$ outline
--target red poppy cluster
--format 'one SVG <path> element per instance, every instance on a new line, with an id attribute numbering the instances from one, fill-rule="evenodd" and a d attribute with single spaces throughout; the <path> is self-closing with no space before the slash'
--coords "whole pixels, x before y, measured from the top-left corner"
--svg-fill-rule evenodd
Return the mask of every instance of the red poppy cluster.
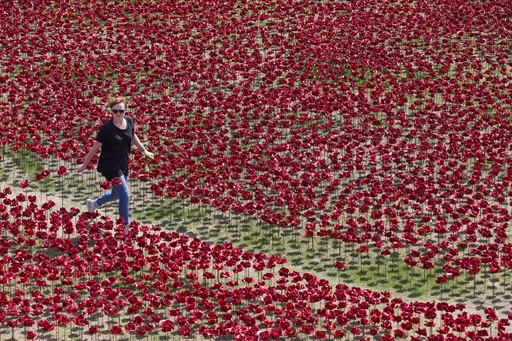
<path id="1" fill-rule="evenodd" d="M 378 0 L 360 4 L 303 1 L 298 4 L 257 1 L 233 7 L 220 2 L 196 3 L 120 4 L 115 16 L 101 1 L 89 1 L 68 7 L 53 7 L 43 2 L 20 8 L 2 21 L 4 81 L 2 90 L 7 99 L 2 117 L 2 141 L 15 150 L 26 148 L 44 156 L 80 161 L 106 114 L 100 104 L 115 90 L 131 98 L 130 110 L 157 154 L 151 171 L 146 172 L 138 154 L 132 167 L 137 177 L 160 179 L 152 188 L 155 195 L 175 196 L 215 206 L 223 211 L 232 209 L 254 215 L 271 224 L 301 228 L 309 223 L 306 235 L 322 233 L 350 244 L 372 241 L 377 249 L 412 245 L 414 262 L 428 266 L 440 261 L 450 268 L 466 269 L 460 264 L 484 257 L 472 245 L 483 240 L 499 252 L 492 269 L 512 266 L 505 248 L 511 178 L 509 154 L 510 64 L 510 41 L 506 1 L 487 3 L 472 1 L 464 5 L 451 1 L 437 1 L 435 9 L 418 1 L 417 6 Z M 422 247 L 423 242 L 449 240 L 450 249 L 434 242 L 431 249 Z M 59 12 L 55 20 L 48 21 L 53 9 Z"/>
<path id="2" fill-rule="evenodd" d="M 512 52 L 509 0 L 483 1 L 359 1 L 345 2 L 302 0 L 296 1 L 148 1 L 112 2 L 81 0 L 68 3 L 45 1 L 0 4 L 1 67 L 0 142 L 15 151 L 29 150 L 41 156 L 80 163 L 101 123 L 108 117 L 102 104 L 115 92 L 130 97 L 129 111 L 155 156 L 149 168 L 138 153 L 131 165 L 133 176 L 150 181 L 153 194 L 211 205 L 222 211 L 234 210 L 256 216 L 271 225 L 296 227 L 310 237 L 323 236 L 362 246 L 361 253 L 373 248 L 385 255 L 392 249 L 409 248 L 405 263 L 430 269 L 439 264 L 446 273 L 437 279 L 440 283 L 465 271 L 473 275 L 485 268 L 495 273 L 512 269 L 512 248 L 507 238 L 512 177 L 510 120 Z M 60 220 L 65 234 L 83 228 Z M 37 174 L 36 180 L 51 177 L 46 169 Z M 184 334 L 191 332 L 186 323 L 182 325 Z M 62 168 L 56 174 L 65 176 L 67 169 Z"/>
<path id="3" fill-rule="evenodd" d="M 21 194 L 14 196 L 7 187 L 0 195 L 2 246 L 0 309 L 1 324 L 13 328 L 23 328 L 28 340 L 60 328 L 59 335 L 66 339 L 70 324 L 82 327 L 90 334 L 105 332 L 115 335 L 129 334 L 138 336 L 174 333 L 186 337 L 199 335 L 209 338 L 230 336 L 237 340 L 270 340 L 285 337 L 371 340 L 375 334 L 386 340 L 404 339 L 419 340 L 428 336 L 429 340 L 494 340 L 512 336 L 507 330 L 512 315 L 500 319 L 493 308 L 487 308 L 482 315 L 467 312 L 464 304 L 452 304 L 445 302 L 407 302 L 384 291 L 379 292 L 340 284 L 334 285 L 307 272 L 302 273 L 286 267 L 287 259 L 274 255 L 248 252 L 229 243 L 214 245 L 186 235 L 162 230 L 159 225 L 147 226 L 132 222 L 129 235 L 124 236 L 124 227 L 97 213 L 82 213 L 77 209 L 57 208 L 51 201 L 39 203 L 37 197 Z M 76 241 L 69 237 L 72 233 L 77 235 Z M 496 338 L 489 338 L 494 331 Z"/>

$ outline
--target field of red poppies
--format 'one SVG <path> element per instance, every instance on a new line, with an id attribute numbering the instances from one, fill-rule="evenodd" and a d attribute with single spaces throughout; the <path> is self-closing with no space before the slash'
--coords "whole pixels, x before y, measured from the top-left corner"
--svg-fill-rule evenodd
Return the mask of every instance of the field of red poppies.
<path id="1" fill-rule="evenodd" d="M 189 339 L 244 340 L 510 340 L 512 245 L 510 238 L 512 183 L 511 119 L 512 83 L 512 7 L 508 0 L 365 1 L 265 0 L 116 1 L 74 0 L 65 2 L 19 0 L 0 3 L 0 137 L 1 145 L 0 232 L 0 340 L 27 339 L 62 340 L 166 340 Z M 138 133 L 155 158 L 148 163 L 137 150 L 132 154 L 130 179 L 133 217 L 129 235 L 123 235 L 114 207 L 91 214 L 84 207 L 85 199 L 109 188 L 92 168 L 85 175 L 74 172 L 88 151 L 101 124 L 110 117 L 104 102 L 113 95 L 125 96 Z"/>

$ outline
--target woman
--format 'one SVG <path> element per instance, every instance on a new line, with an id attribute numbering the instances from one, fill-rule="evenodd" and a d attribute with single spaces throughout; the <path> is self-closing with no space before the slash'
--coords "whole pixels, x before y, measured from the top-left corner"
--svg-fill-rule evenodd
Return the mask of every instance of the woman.
<path id="1" fill-rule="evenodd" d="M 111 110 L 112 114 L 112 118 L 101 126 L 97 134 L 95 142 L 84 160 L 83 164 L 78 167 L 77 172 L 81 172 L 87 169 L 93 157 L 101 150 L 98 162 L 97 170 L 109 181 L 112 182 L 112 190 L 94 200 L 88 198 L 86 203 L 89 212 L 92 212 L 106 203 L 118 199 L 119 203 L 118 207 L 120 216 L 123 220 L 126 227 L 129 225 L 129 191 L 127 183 L 128 175 L 128 161 L 132 143 L 147 157 L 153 159 L 153 154 L 145 149 L 134 130 L 134 123 L 131 117 L 126 115 L 126 101 L 124 97 L 120 96 L 108 100 L 107 105 Z"/>

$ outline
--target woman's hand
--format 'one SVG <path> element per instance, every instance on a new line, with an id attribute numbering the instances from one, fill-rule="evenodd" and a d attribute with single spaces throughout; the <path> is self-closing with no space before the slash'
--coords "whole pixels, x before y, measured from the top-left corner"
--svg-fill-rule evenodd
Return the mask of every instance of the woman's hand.
<path id="1" fill-rule="evenodd" d="M 101 148 L 102 144 L 101 142 L 95 141 L 89 152 L 86 156 L 82 164 L 77 168 L 76 172 L 80 173 L 81 172 L 87 169 L 89 169 L 88 168 L 90 164 L 93 170 L 93 167 L 91 161 L 93 158 Z"/>
<path id="2" fill-rule="evenodd" d="M 77 173 L 81 173 L 82 172 L 86 169 L 87 169 L 87 165 L 85 164 L 83 164 L 79 166 L 76 170 Z"/>

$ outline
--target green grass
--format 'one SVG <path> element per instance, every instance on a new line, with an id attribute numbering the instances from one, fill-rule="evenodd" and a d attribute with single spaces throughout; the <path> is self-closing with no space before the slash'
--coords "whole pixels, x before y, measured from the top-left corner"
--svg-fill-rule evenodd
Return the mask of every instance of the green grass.
<path id="1" fill-rule="evenodd" d="M 42 171 L 44 168 L 40 162 L 38 162 L 39 156 L 35 153 L 25 149 L 21 149 L 18 151 L 9 153 L 18 169 L 23 173 L 29 178 L 34 176 L 38 173 Z"/>

